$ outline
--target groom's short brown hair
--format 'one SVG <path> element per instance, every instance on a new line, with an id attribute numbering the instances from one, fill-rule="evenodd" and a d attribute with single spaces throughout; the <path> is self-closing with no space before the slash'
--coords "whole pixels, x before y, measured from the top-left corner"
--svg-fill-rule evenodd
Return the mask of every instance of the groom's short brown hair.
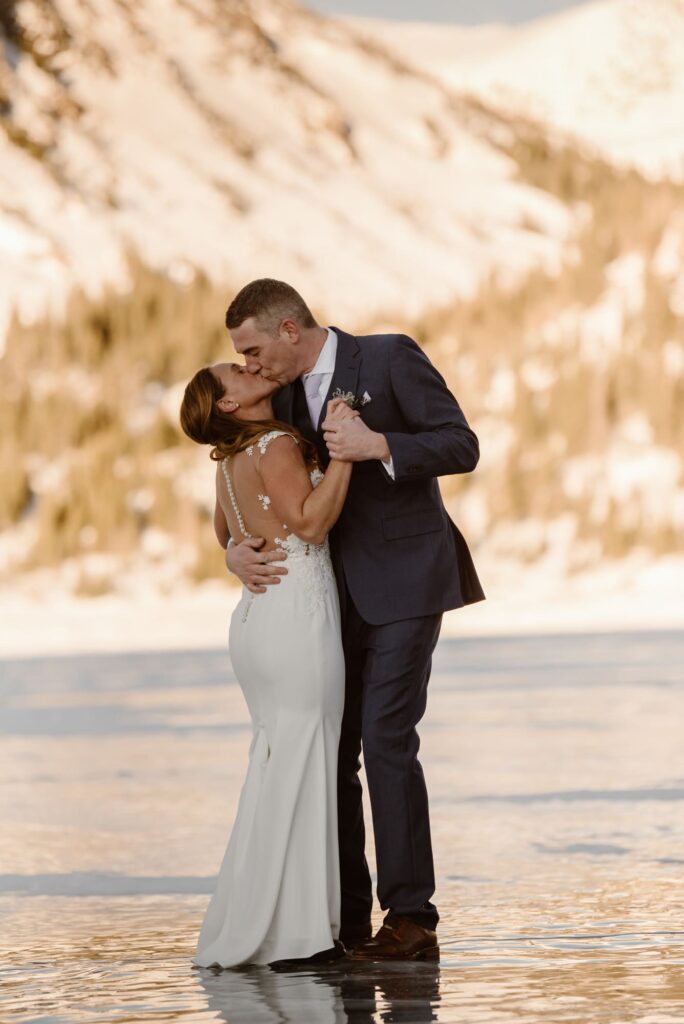
<path id="1" fill-rule="evenodd" d="M 281 320 L 288 317 L 294 319 L 303 327 L 316 327 L 317 323 L 305 301 L 293 287 L 285 282 L 269 278 L 255 279 L 242 288 L 231 302 L 226 313 L 225 322 L 228 329 L 239 327 L 247 318 L 254 317 L 260 330 L 274 334 Z"/>

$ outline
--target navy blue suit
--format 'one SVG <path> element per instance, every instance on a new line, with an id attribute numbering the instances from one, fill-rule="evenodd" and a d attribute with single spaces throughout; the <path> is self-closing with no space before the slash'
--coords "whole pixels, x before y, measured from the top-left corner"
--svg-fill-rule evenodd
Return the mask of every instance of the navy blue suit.
<path id="1" fill-rule="evenodd" d="M 343 927 L 368 920 L 372 902 L 371 882 L 364 851 L 365 840 L 359 772 L 362 747 L 372 809 L 378 869 L 378 899 L 389 915 L 405 915 L 434 928 L 439 917 L 431 898 L 435 887 L 426 789 L 418 756 L 419 741 L 416 727 L 425 709 L 432 654 L 438 638 L 443 611 L 485 599 L 466 541 L 444 508 L 436 478 L 475 470 L 479 457 L 479 442 L 442 377 L 416 343 L 405 334 L 354 336 L 334 326 L 338 341 L 335 369 L 327 398 L 336 389 L 371 398 L 360 411 L 369 428 L 385 434 L 393 460 L 395 479 L 375 460 L 355 464 L 344 509 L 329 538 L 340 594 L 347 676 L 344 717 L 340 744 L 338 798 Z M 323 466 L 330 462 L 321 430 L 312 428 L 301 381 L 285 388 L 273 399 L 276 418 L 295 425 L 316 444 Z"/>

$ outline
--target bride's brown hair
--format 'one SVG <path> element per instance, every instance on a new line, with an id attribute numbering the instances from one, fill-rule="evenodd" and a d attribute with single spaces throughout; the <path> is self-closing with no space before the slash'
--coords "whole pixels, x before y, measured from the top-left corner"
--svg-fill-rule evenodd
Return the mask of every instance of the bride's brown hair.
<path id="1" fill-rule="evenodd" d="M 214 445 L 209 456 L 217 461 L 242 451 L 256 442 L 261 435 L 273 430 L 285 430 L 298 438 L 303 456 L 308 464 L 317 463 L 317 454 L 315 446 L 301 435 L 295 427 L 277 420 L 244 421 L 220 409 L 217 403 L 225 394 L 224 385 L 208 366 L 199 370 L 186 386 L 180 410 L 180 423 L 185 434 L 196 443 Z"/>

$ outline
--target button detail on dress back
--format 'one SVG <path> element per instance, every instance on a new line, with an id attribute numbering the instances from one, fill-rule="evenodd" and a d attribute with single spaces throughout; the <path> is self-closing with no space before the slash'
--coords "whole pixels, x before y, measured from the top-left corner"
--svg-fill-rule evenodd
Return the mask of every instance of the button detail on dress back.
<path id="1" fill-rule="evenodd" d="M 226 483 L 232 507 L 236 517 L 240 530 L 244 537 L 251 537 L 251 534 L 247 530 L 234 493 L 231 476 L 227 464 L 227 457 L 222 460 L 221 465 L 223 473 Z M 248 591 L 249 595 L 246 601 L 241 621 L 245 622 L 254 598 L 254 593 Z"/>
<path id="2" fill-rule="evenodd" d="M 251 537 L 251 535 L 246 529 L 245 524 L 238 505 L 234 492 L 230 473 L 227 464 L 227 458 L 224 458 L 221 464 L 229 495 L 230 500 L 241 532 L 245 537 Z"/>

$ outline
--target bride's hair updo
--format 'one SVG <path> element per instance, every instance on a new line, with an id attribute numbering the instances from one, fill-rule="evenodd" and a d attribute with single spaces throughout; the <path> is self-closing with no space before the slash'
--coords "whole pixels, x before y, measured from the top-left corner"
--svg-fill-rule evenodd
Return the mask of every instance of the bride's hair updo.
<path id="1" fill-rule="evenodd" d="M 180 410 L 180 423 L 185 434 L 196 443 L 213 445 L 209 456 L 217 461 L 237 453 L 254 444 L 262 434 L 275 430 L 284 430 L 297 436 L 300 442 L 300 448 L 307 463 L 314 463 L 318 460 L 315 446 L 303 437 L 295 427 L 276 420 L 244 421 L 220 409 L 217 403 L 226 393 L 221 381 L 212 371 L 209 366 L 199 370 L 186 386 Z"/>

